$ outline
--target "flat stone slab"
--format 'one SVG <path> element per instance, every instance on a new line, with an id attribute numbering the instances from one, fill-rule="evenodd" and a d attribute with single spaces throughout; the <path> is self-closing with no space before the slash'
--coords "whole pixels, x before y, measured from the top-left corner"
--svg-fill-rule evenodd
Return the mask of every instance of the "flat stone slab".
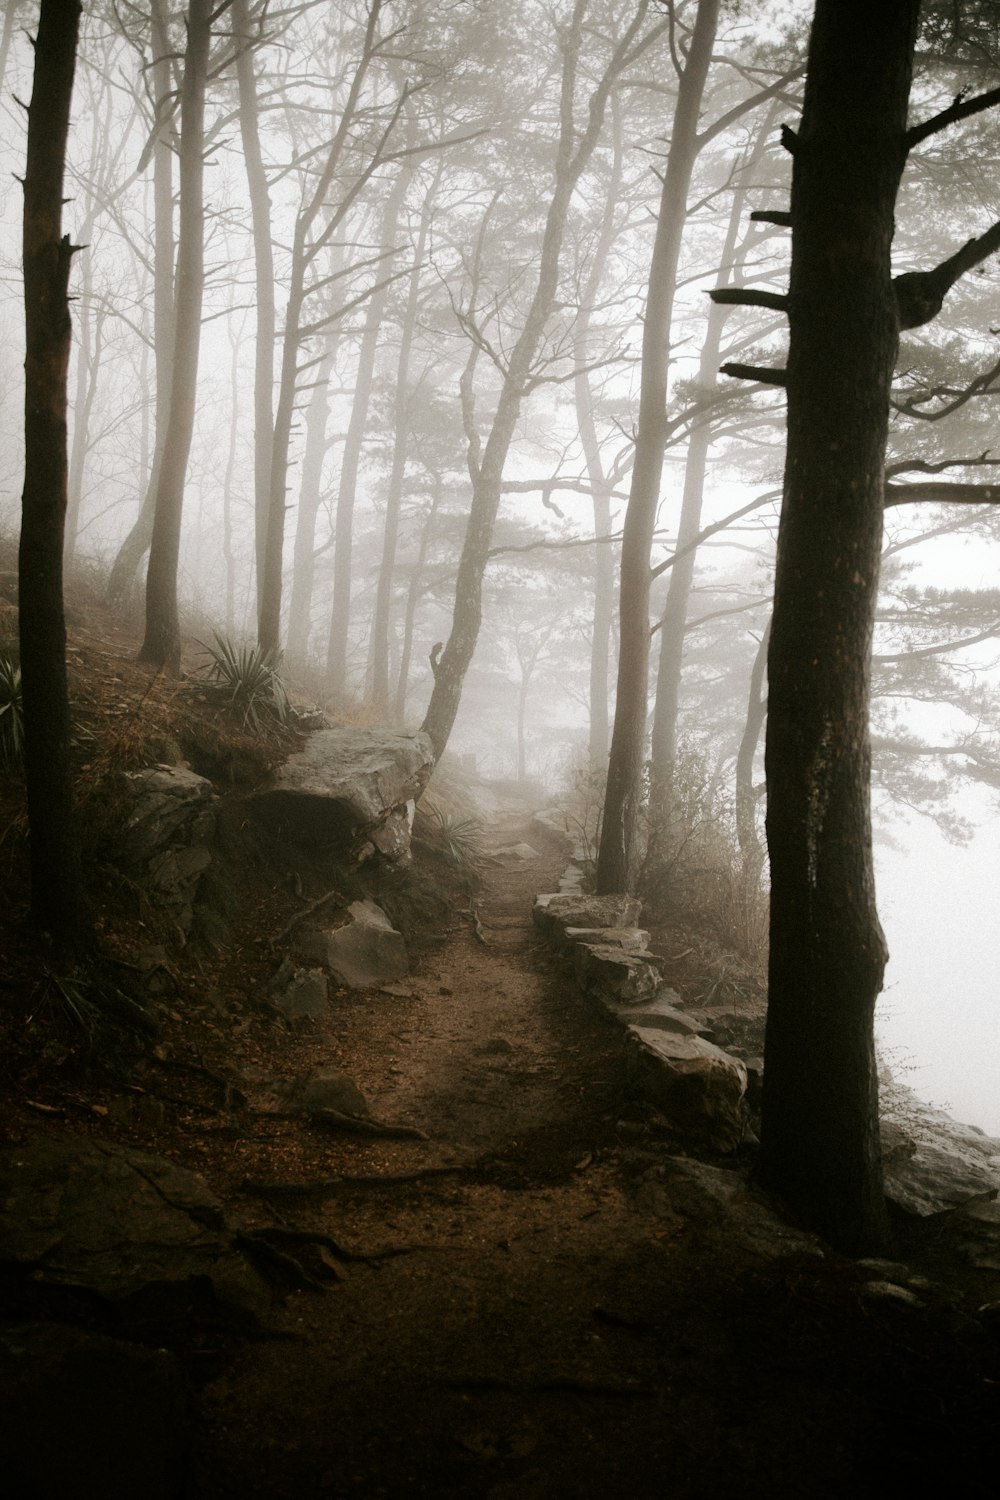
<path id="1" fill-rule="evenodd" d="M 632 1082 L 637 1091 L 663 1113 L 668 1122 L 687 1135 L 698 1138 L 719 1151 L 735 1150 L 742 1140 L 745 1126 L 744 1098 L 747 1085 L 747 1073 L 743 1063 L 698 1036 L 685 1036 L 659 1029 L 632 1025 L 627 1028 L 628 1064 Z"/>
<path id="2" fill-rule="evenodd" d="M 495 852 L 494 857 L 501 862 L 505 864 L 515 865 L 535 860 L 540 857 L 539 852 L 530 845 L 524 842 L 499 847 Z"/>
<path id="3" fill-rule="evenodd" d="M 294 839 L 311 844 L 326 843 L 335 847 L 369 842 L 389 859 L 402 860 L 408 855 L 411 804 L 423 792 L 434 765 L 433 747 L 426 734 L 408 735 L 344 726 L 311 734 L 303 750 L 290 757 L 254 799 L 269 821 Z"/>
<path id="4" fill-rule="evenodd" d="M 631 1005 L 627 1004 L 615 1007 L 615 1013 L 625 1024 L 643 1028 L 668 1032 L 683 1036 L 706 1036 L 706 1028 L 696 1019 L 690 1016 L 679 1007 L 679 998 L 673 990 L 663 987 L 648 1000 Z"/>
<path id="5" fill-rule="evenodd" d="M 621 946 L 579 943 L 573 949 L 573 961 L 575 970 L 581 985 L 588 994 L 597 994 L 599 998 L 616 1003 L 636 1003 L 652 997 L 661 983 L 659 969 L 645 956 L 624 951 Z"/>
<path id="6" fill-rule="evenodd" d="M 605 929 L 636 926 L 640 915 L 642 903 L 636 898 L 622 893 L 600 896 L 563 893 L 538 896 L 533 909 L 533 917 L 537 925 L 545 932 L 572 927 Z"/>
<path id="7" fill-rule="evenodd" d="M 77 1137 L 46 1136 L 0 1151 L 0 1263 L 20 1270 L 32 1282 L 78 1289 L 153 1319 L 187 1318 L 194 1302 L 206 1303 L 242 1321 L 259 1322 L 271 1304 L 267 1288 L 237 1247 L 219 1203 L 201 1178 L 161 1157 Z"/>
<path id="8" fill-rule="evenodd" d="M 578 943 L 593 944 L 605 946 L 616 946 L 629 953 L 643 953 L 647 951 L 650 933 L 637 927 L 597 928 L 565 927 L 564 936 L 568 944 Z"/>

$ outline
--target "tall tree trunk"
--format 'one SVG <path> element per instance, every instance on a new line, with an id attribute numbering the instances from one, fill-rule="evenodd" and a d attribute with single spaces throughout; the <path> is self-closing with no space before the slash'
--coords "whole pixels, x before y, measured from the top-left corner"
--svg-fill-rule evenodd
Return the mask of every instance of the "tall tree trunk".
<path id="1" fill-rule="evenodd" d="M 176 674 L 179 670 L 181 647 L 177 585 L 185 479 L 194 425 L 204 284 L 204 114 L 212 15 L 211 0 L 189 0 L 180 115 L 180 191 L 173 361 L 167 429 L 160 461 L 146 587 L 146 632 L 138 659 Z"/>
<path id="2" fill-rule="evenodd" d="M 770 964 L 761 1161 L 768 1182 L 841 1246 L 856 1251 L 881 1244 L 885 1231 L 872 1016 L 887 955 L 875 905 L 870 822 L 870 656 L 882 537 L 883 473 L 891 376 L 897 352 L 898 322 L 890 272 L 895 202 L 906 151 L 904 135 L 919 0 L 886 0 L 875 21 L 863 0 L 818 0 L 811 35 L 804 109 L 798 135 L 787 139 L 793 154 L 791 278 L 789 292 L 788 439 L 769 660 L 769 702 L 766 744 L 767 830 L 772 879 Z"/>
<path id="3" fill-rule="evenodd" d="M 667 400 L 670 329 L 689 184 L 698 148 L 698 119 L 716 32 L 720 0 L 700 0 L 685 65 L 680 80 L 651 265 L 643 333 L 639 419 L 630 492 L 623 533 L 620 593 L 620 646 L 616 706 L 596 878 L 599 893 L 631 889 L 637 875 L 640 809 L 648 695 L 650 558 L 668 427 Z"/>
<path id="4" fill-rule="evenodd" d="M 30 835 L 32 919 L 61 944 L 72 943 L 83 930 L 82 884 L 73 805 L 62 576 L 67 489 L 67 379 L 71 340 L 68 281 L 73 248 L 61 229 L 65 159 L 81 6 L 73 0 L 42 0 L 36 39 L 32 96 L 28 112 L 27 163 L 24 181 L 23 252 L 26 341 L 25 378 L 25 468 L 19 553 L 19 622 L 25 741 L 25 768 Z"/>
<path id="5" fill-rule="evenodd" d="M 709 450 L 713 433 L 710 419 L 696 420 L 689 442 L 676 547 L 681 555 L 671 569 L 660 626 L 659 657 L 650 750 L 651 774 L 650 801 L 653 824 L 660 831 L 670 818 L 686 623 L 698 550 L 692 546 L 700 530 Z M 720 286 L 731 285 L 739 278 L 745 247 L 737 259 L 737 241 L 755 168 L 764 152 L 777 108 L 773 105 L 764 118 L 752 151 L 743 164 L 739 184 L 734 195 L 722 254 Z M 707 394 L 715 389 L 723 329 L 731 307 L 713 302 L 708 313 L 706 332 L 699 365 L 698 385 Z"/>
<path id="6" fill-rule="evenodd" d="M 383 542 L 372 625 L 369 662 L 372 705 L 377 714 L 384 715 L 388 710 L 390 693 L 389 672 L 389 640 L 400 517 L 409 434 L 409 371 L 418 312 L 423 263 L 437 188 L 442 174 L 441 162 L 424 197 L 403 317 L 393 405 L 393 450 L 386 495 L 386 509 Z"/>
<path id="7" fill-rule="evenodd" d="M 287 640 L 287 655 L 302 665 L 307 660 L 315 567 L 315 532 L 321 494 L 322 469 L 327 449 L 327 424 L 330 410 L 329 387 L 339 343 L 335 334 L 329 333 L 320 362 L 315 368 L 315 379 L 305 418 L 305 434 L 294 543 Z"/>
<path id="8" fill-rule="evenodd" d="M 254 407 L 255 572 L 257 588 L 258 634 L 265 649 L 277 647 L 277 633 L 261 618 L 268 592 L 264 577 L 271 485 L 271 473 L 274 436 L 274 354 L 276 331 L 274 260 L 271 228 L 271 201 L 260 141 L 258 98 L 251 38 L 253 30 L 248 0 L 234 0 L 232 13 L 234 33 L 240 45 L 236 60 L 240 127 L 250 202 L 255 275 L 256 340 L 255 344 Z"/>
<path id="9" fill-rule="evenodd" d="M 353 549 L 353 523 L 360 465 L 374 380 L 376 356 L 388 299 L 389 285 L 383 284 L 370 299 L 355 375 L 354 394 L 342 458 L 335 526 L 333 588 L 326 671 L 328 690 L 335 703 L 343 700 L 347 689 L 347 660 L 350 620 Z M 384 207 L 380 233 L 380 249 L 386 258 L 395 250 L 400 215 L 412 172 L 412 164 L 408 159 L 397 174 Z"/>
<path id="10" fill-rule="evenodd" d="M 409 671 L 412 658 L 413 640 L 416 611 L 419 601 L 424 569 L 433 534 L 434 523 L 443 497 L 443 489 L 439 475 L 437 477 L 432 500 L 421 531 L 417 557 L 408 586 L 404 616 L 403 635 L 394 705 L 394 722 L 400 725 L 404 723 L 409 684 Z"/>
<path id="11" fill-rule="evenodd" d="M 170 102 L 173 87 L 165 0 L 150 0 L 152 89 L 157 133 L 153 149 L 153 197 L 154 201 L 153 264 L 154 347 L 156 388 L 153 459 L 138 516 L 120 546 L 109 575 L 106 596 L 111 607 L 123 609 L 134 593 L 137 571 L 151 544 L 160 468 L 168 421 L 175 335 L 173 156 L 168 127 L 173 117 Z"/>
<path id="12" fill-rule="evenodd" d="M 558 290 L 560 262 L 568 212 L 574 190 L 600 138 L 610 94 L 621 73 L 642 48 L 637 43 L 649 6 L 642 0 L 589 98 L 586 127 L 578 131 L 575 122 L 575 92 L 587 5 L 585 0 L 577 0 L 562 39 L 563 57 L 560 106 L 560 130 L 555 162 L 553 190 L 546 217 L 536 287 L 522 328 L 510 353 L 492 426 L 475 471 L 468 524 L 457 575 L 451 634 L 435 666 L 434 685 L 422 728 L 430 737 L 437 759 L 444 752 L 457 714 L 465 677 L 473 658 L 481 625 L 483 583 L 500 499 L 503 471 L 532 370 Z"/>
<path id="13" fill-rule="evenodd" d="M 613 151 L 599 233 L 582 298 L 574 336 L 574 357 L 577 368 L 574 380 L 575 414 L 591 489 L 595 540 L 593 582 L 593 619 L 590 657 L 588 758 L 590 767 L 604 775 L 606 771 L 610 737 L 609 694 L 610 641 L 614 611 L 614 559 L 611 544 L 611 483 L 605 470 L 594 414 L 593 394 L 588 366 L 593 358 L 589 337 L 595 302 L 599 293 L 615 233 L 615 213 L 621 189 L 624 142 L 619 109 L 613 97 L 611 106 Z"/>

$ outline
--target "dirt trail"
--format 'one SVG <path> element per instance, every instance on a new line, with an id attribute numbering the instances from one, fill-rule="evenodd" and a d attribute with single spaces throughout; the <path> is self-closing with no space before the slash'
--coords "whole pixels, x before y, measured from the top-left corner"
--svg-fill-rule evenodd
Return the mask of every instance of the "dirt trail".
<path id="1" fill-rule="evenodd" d="M 410 995 L 359 997 L 342 1005 L 336 1030 L 338 1060 L 363 1088 L 377 1117 L 417 1124 L 429 1139 L 335 1147 L 332 1171 L 361 1175 L 430 1174 L 385 1185 L 346 1182 L 329 1196 L 280 1199 L 288 1224 L 322 1231 L 357 1253 L 388 1252 L 371 1264 L 350 1262 L 329 1294 L 295 1293 L 273 1320 L 280 1339 L 234 1344 L 224 1368 L 199 1392 L 201 1492 L 210 1497 L 486 1497 L 490 1500 L 631 1497 L 832 1496 L 902 1493 L 916 1477 L 949 1473 L 949 1495 L 978 1495 L 979 1390 L 947 1337 L 915 1352 L 861 1305 L 856 1273 L 793 1234 L 776 1246 L 774 1221 L 760 1217 L 734 1173 L 686 1168 L 673 1145 L 649 1133 L 623 1095 L 621 1042 L 607 1024 L 591 1016 L 531 929 L 530 906 L 536 890 L 553 888 L 562 850 L 523 821 L 495 831 L 496 846 L 527 839 L 541 852 L 538 861 L 494 867 L 478 907 L 484 944 L 464 918 L 407 983 Z M 956 1483 L 950 1466 L 956 1443 L 964 1449 L 967 1478 Z"/>

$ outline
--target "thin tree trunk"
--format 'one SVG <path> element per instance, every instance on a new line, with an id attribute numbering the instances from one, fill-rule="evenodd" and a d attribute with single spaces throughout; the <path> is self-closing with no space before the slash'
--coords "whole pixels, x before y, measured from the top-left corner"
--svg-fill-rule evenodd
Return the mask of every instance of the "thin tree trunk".
<path id="1" fill-rule="evenodd" d="M 648 696 L 650 556 L 668 427 L 667 390 L 671 321 L 689 184 L 698 148 L 698 120 L 716 32 L 720 0 L 699 0 L 687 58 L 680 80 L 651 265 L 643 332 L 640 408 L 630 492 L 623 533 L 620 593 L 620 646 L 616 706 L 596 878 L 598 892 L 605 893 L 631 889 L 637 876 L 640 810 Z"/>
<path id="2" fill-rule="evenodd" d="M 181 104 L 180 157 L 180 193 L 173 363 L 167 428 L 160 462 L 146 586 L 146 632 L 138 659 L 173 673 L 179 672 L 181 647 L 177 587 L 184 489 L 194 423 L 200 343 L 201 314 L 204 286 L 204 114 L 212 15 L 211 0 L 189 0 Z"/>
<path id="3" fill-rule="evenodd" d="M 106 596 L 110 606 L 123 610 L 135 590 L 137 572 L 151 544 L 160 468 L 168 421 L 175 335 L 173 156 L 167 127 L 173 116 L 170 106 L 172 87 L 169 40 L 165 0 L 151 0 L 150 10 L 153 95 L 157 132 L 153 153 L 154 230 L 153 235 L 153 281 L 155 378 L 156 382 L 153 459 L 139 514 L 119 548 L 109 575 Z"/>
<path id="4" fill-rule="evenodd" d="M 271 492 L 271 474 L 274 438 L 274 353 L 276 333 L 274 262 L 271 226 L 271 200 L 261 147 L 258 103 L 253 51 L 250 45 L 252 27 L 248 0 L 233 0 L 233 30 L 241 46 L 236 59 L 240 127 L 250 202 L 254 254 L 256 331 L 254 385 L 255 570 L 258 607 L 258 635 L 266 649 L 277 646 L 276 634 L 262 617 L 268 592 L 264 577 Z"/>
<path id="5" fill-rule="evenodd" d="M 577 183 L 599 140 L 610 94 L 620 74 L 642 48 L 636 44 L 648 10 L 647 0 L 641 0 L 609 63 L 590 96 L 586 127 L 580 132 L 575 125 L 574 96 L 587 7 L 586 0 L 578 0 L 564 33 L 560 109 L 560 133 L 555 162 L 553 191 L 548 209 L 534 293 L 521 331 L 511 351 L 490 433 L 474 471 L 473 491 L 467 529 L 457 575 L 452 630 L 435 668 L 434 685 L 422 728 L 430 737 L 437 759 L 444 751 L 457 715 L 465 676 L 473 658 L 481 625 L 483 584 L 500 497 L 503 471 L 532 370 L 558 290 L 561 253 L 570 203 Z"/>
<path id="6" fill-rule="evenodd" d="M 661 621 L 658 672 L 651 737 L 651 815 L 655 828 L 662 832 L 670 817 L 686 624 L 698 550 L 693 546 L 671 568 Z M 700 532 L 709 449 L 713 436 L 711 420 L 696 421 L 689 442 L 676 547 L 678 553 L 690 546 Z M 772 105 L 760 127 L 754 147 L 742 168 L 739 185 L 734 195 L 722 254 L 720 286 L 732 285 L 742 268 L 737 264 L 737 241 L 755 168 L 765 150 L 776 110 Z M 731 308 L 714 302 L 710 306 L 698 377 L 699 387 L 707 393 L 716 387 L 722 335 Z"/>
<path id="7" fill-rule="evenodd" d="M 409 370 L 417 319 L 423 263 L 436 193 L 443 169 L 440 163 L 424 198 L 403 317 L 393 407 L 393 453 L 387 486 L 384 534 L 370 644 L 370 675 L 372 704 L 377 714 L 387 713 L 390 695 L 389 672 L 389 639 L 400 517 L 409 433 Z"/>
<path id="8" fill-rule="evenodd" d="M 352 586 L 353 524 L 359 471 L 374 380 L 375 363 L 382 326 L 388 301 L 389 285 L 383 284 L 371 298 L 359 351 L 351 412 L 343 452 L 336 513 L 334 551 L 333 588 L 326 671 L 328 691 L 335 703 L 344 700 L 347 688 L 347 660 Z M 380 247 L 385 257 L 395 250 L 400 214 L 412 173 L 412 164 L 408 159 L 397 174 L 384 207 L 380 235 Z"/>
<path id="9" fill-rule="evenodd" d="M 67 499 L 67 379 L 71 341 L 68 283 L 73 248 L 62 230 L 64 170 L 81 6 L 73 0 L 42 0 L 35 46 L 34 79 L 28 115 L 27 164 L 24 180 L 23 256 L 26 341 L 25 380 L 25 469 L 19 554 L 19 621 L 25 741 L 25 769 L 30 835 L 32 919 L 62 945 L 75 942 L 83 929 L 83 895 L 73 802 L 62 580 L 64 533 Z"/>
<path id="10" fill-rule="evenodd" d="M 442 500 L 442 490 L 439 478 L 421 533 L 417 556 L 407 592 L 402 643 L 394 706 L 394 721 L 401 726 L 405 718 L 416 611 L 419 600 L 424 568 L 432 537 L 434 523 Z"/>
<path id="11" fill-rule="evenodd" d="M 818 0 L 811 34 L 805 101 L 800 129 L 793 139 L 792 254 L 789 294 L 788 439 L 769 660 L 769 702 L 766 746 L 767 828 L 772 878 L 770 963 L 761 1161 L 767 1180 L 813 1224 L 850 1251 L 881 1245 L 886 1227 L 881 1175 L 873 1014 L 887 955 L 875 905 L 870 822 L 870 658 L 882 539 L 883 474 L 891 379 L 898 346 L 898 322 L 890 269 L 895 203 L 906 152 L 904 136 L 919 0 L 887 0 L 874 23 L 870 8 L 859 0 Z"/>
<path id="12" fill-rule="evenodd" d="M 587 368 L 593 357 L 588 343 L 594 305 L 601 286 L 615 232 L 614 217 L 621 186 L 624 143 L 620 112 L 612 99 L 613 155 L 598 237 L 576 325 L 574 355 L 577 368 L 574 385 L 576 419 L 591 488 L 595 539 L 593 583 L 593 620 L 590 659 L 588 760 L 592 770 L 606 773 L 610 734 L 609 699 L 610 640 L 614 613 L 614 555 L 607 539 L 611 534 L 611 484 L 605 471 L 594 415 L 590 375 Z"/>
<path id="13" fill-rule="evenodd" d="M 315 381 L 306 412 L 304 445 L 294 544 L 287 641 L 287 655 L 303 665 L 308 654 L 315 566 L 315 530 L 321 494 L 322 469 L 327 448 L 327 424 L 330 408 L 328 387 L 335 361 L 338 344 L 337 335 L 330 333 L 327 338 L 321 361 L 315 368 Z"/>

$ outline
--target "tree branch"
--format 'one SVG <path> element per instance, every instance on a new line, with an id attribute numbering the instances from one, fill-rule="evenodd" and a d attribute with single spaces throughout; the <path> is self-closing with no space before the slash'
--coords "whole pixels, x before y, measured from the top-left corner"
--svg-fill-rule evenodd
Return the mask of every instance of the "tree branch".
<path id="1" fill-rule="evenodd" d="M 721 305 L 742 305 L 764 307 L 775 311 L 786 312 L 788 307 L 788 295 L 742 287 L 724 287 L 711 290 L 707 293 L 714 304 Z"/>
<path id="2" fill-rule="evenodd" d="M 741 379 L 784 388 L 787 383 L 787 373 L 783 368 L 769 367 L 761 367 L 739 363 L 727 363 L 720 366 L 720 373 L 735 379 Z"/>
<path id="3" fill-rule="evenodd" d="M 927 138 L 951 125 L 1000 103 L 1000 86 L 984 93 L 965 100 L 960 93 L 948 108 L 918 125 L 911 127 L 904 135 L 904 145 L 907 152 Z"/>
<path id="4" fill-rule="evenodd" d="M 979 264 L 1000 247 L 1000 220 L 981 236 L 971 239 L 952 256 L 930 271 L 904 273 L 893 280 L 901 331 L 921 326 L 933 319 L 941 309 L 945 297 L 957 280 L 969 270 Z"/>

